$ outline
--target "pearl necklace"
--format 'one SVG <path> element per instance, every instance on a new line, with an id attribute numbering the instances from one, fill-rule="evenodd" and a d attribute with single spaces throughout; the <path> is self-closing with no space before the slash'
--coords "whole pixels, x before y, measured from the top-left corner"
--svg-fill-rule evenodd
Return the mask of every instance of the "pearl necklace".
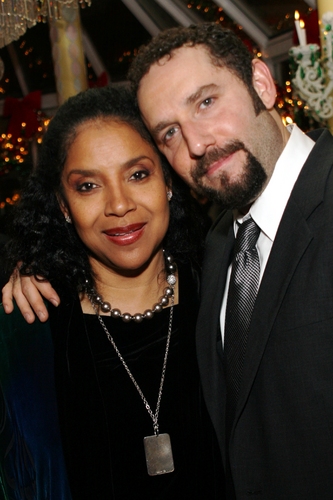
<path id="1" fill-rule="evenodd" d="M 144 447 L 146 459 L 147 472 L 151 476 L 155 476 L 172 472 L 174 471 L 174 464 L 170 436 L 166 433 L 160 434 L 158 420 L 162 394 L 164 383 L 172 330 L 174 298 L 174 286 L 176 282 L 176 278 L 174 274 L 176 267 L 170 256 L 166 263 L 166 267 L 168 274 L 167 281 L 170 286 L 165 289 L 163 297 L 161 297 L 159 303 L 154 305 L 151 310 L 147 310 L 142 314 L 136 314 L 132 316 L 128 313 L 123 314 L 118 310 L 112 309 L 110 304 L 103 301 L 94 290 L 91 294 L 87 292 L 93 308 L 102 327 L 125 369 L 138 392 L 153 422 L 154 435 L 144 437 Z M 127 322 L 133 320 L 136 322 L 141 322 L 143 318 L 151 318 L 155 312 L 161 311 L 164 305 L 167 305 L 171 296 L 171 303 L 168 328 L 168 332 L 165 352 L 155 413 L 152 411 L 151 407 L 122 355 L 99 313 L 98 309 L 103 307 L 115 317 L 120 317 Z"/>
<path id="2" fill-rule="evenodd" d="M 173 260 L 172 256 L 166 256 L 166 268 L 167 276 L 166 280 L 169 286 L 164 289 L 164 294 L 157 303 L 153 305 L 151 309 L 147 309 L 142 313 L 137 313 L 133 315 L 127 312 L 123 313 L 117 308 L 113 309 L 110 303 L 106 301 L 97 293 L 95 289 L 91 289 L 87 294 L 91 302 L 104 313 L 110 313 L 113 318 L 120 318 L 127 323 L 133 320 L 134 322 L 139 323 L 144 319 L 151 319 L 155 313 L 161 312 L 169 303 L 171 296 L 173 299 L 174 293 L 174 286 L 176 282 L 176 278 L 174 274 L 177 269 L 177 267 Z"/>

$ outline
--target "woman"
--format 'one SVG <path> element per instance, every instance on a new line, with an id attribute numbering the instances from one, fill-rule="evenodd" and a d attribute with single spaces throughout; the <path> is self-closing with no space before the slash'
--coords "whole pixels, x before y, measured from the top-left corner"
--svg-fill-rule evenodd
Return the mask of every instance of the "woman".
<path id="1" fill-rule="evenodd" d="M 163 163 L 139 117 L 129 93 L 125 89 L 106 88 L 88 91 L 68 100 L 52 120 L 44 140 L 38 167 L 26 188 L 13 225 L 14 237 L 9 250 L 11 265 L 20 260 L 22 275 L 42 276 L 51 282 L 61 296 L 61 305 L 56 309 L 49 305 L 49 322 L 27 325 L 18 311 L 6 316 L 1 310 L 0 353 L 1 400 L 0 467 L 4 494 L 17 499 L 133 499 L 145 497 L 152 499 L 200 499 L 221 498 L 220 476 L 221 470 L 212 429 L 202 402 L 194 346 L 195 313 L 198 305 L 198 280 L 194 266 L 200 255 L 200 225 L 197 218 L 186 214 L 181 184 L 171 176 L 167 166 Z M 194 215 L 193 206 L 188 206 L 188 212 Z"/>

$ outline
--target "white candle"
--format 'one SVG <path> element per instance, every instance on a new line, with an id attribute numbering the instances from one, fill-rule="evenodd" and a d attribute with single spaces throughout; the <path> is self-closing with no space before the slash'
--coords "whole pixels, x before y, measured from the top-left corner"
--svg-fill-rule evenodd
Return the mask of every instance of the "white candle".
<path id="1" fill-rule="evenodd" d="M 303 40 L 301 27 L 300 26 L 299 13 L 296 9 L 294 16 L 296 30 L 299 42 L 299 45 L 303 46 Z"/>
<path id="2" fill-rule="evenodd" d="M 301 37 L 302 37 L 301 45 L 304 46 L 307 44 L 307 39 L 305 27 L 305 24 L 303 20 L 300 20 Z"/>

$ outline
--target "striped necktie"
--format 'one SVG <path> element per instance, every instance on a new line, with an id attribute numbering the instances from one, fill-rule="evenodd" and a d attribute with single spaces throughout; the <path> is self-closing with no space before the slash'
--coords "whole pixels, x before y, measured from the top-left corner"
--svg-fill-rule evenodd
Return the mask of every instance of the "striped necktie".
<path id="1" fill-rule="evenodd" d="M 258 253 L 256 247 L 256 243 L 260 233 L 260 229 L 251 217 L 240 225 L 236 238 L 228 294 L 226 310 L 224 350 L 226 370 L 227 388 L 227 419 L 231 424 L 233 420 L 241 384 L 244 359 L 247 343 L 248 332 L 255 301 L 259 285 L 260 271 L 260 265 Z"/>

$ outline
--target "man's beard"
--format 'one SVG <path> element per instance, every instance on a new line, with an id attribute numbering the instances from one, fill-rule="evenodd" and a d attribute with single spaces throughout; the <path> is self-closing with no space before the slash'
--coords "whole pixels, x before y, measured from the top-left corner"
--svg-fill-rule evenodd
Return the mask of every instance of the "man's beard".
<path id="1" fill-rule="evenodd" d="M 208 152 L 199 160 L 198 160 L 194 169 L 191 173 L 194 183 L 194 188 L 198 194 L 208 198 L 212 201 L 216 202 L 226 208 L 232 209 L 245 207 L 252 203 L 260 193 L 267 179 L 267 175 L 262 165 L 245 146 L 241 141 L 234 141 L 223 148 L 216 148 Z M 246 156 L 246 161 L 244 164 L 244 170 L 237 180 L 231 182 L 228 174 L 223 171 L 219 177 L 221 188 L 217 189 L 204 185 L 202 181 L 210 165 L 219 160 L 227 157 L 231 154 L 241 150 L 245 152 Z"/>

